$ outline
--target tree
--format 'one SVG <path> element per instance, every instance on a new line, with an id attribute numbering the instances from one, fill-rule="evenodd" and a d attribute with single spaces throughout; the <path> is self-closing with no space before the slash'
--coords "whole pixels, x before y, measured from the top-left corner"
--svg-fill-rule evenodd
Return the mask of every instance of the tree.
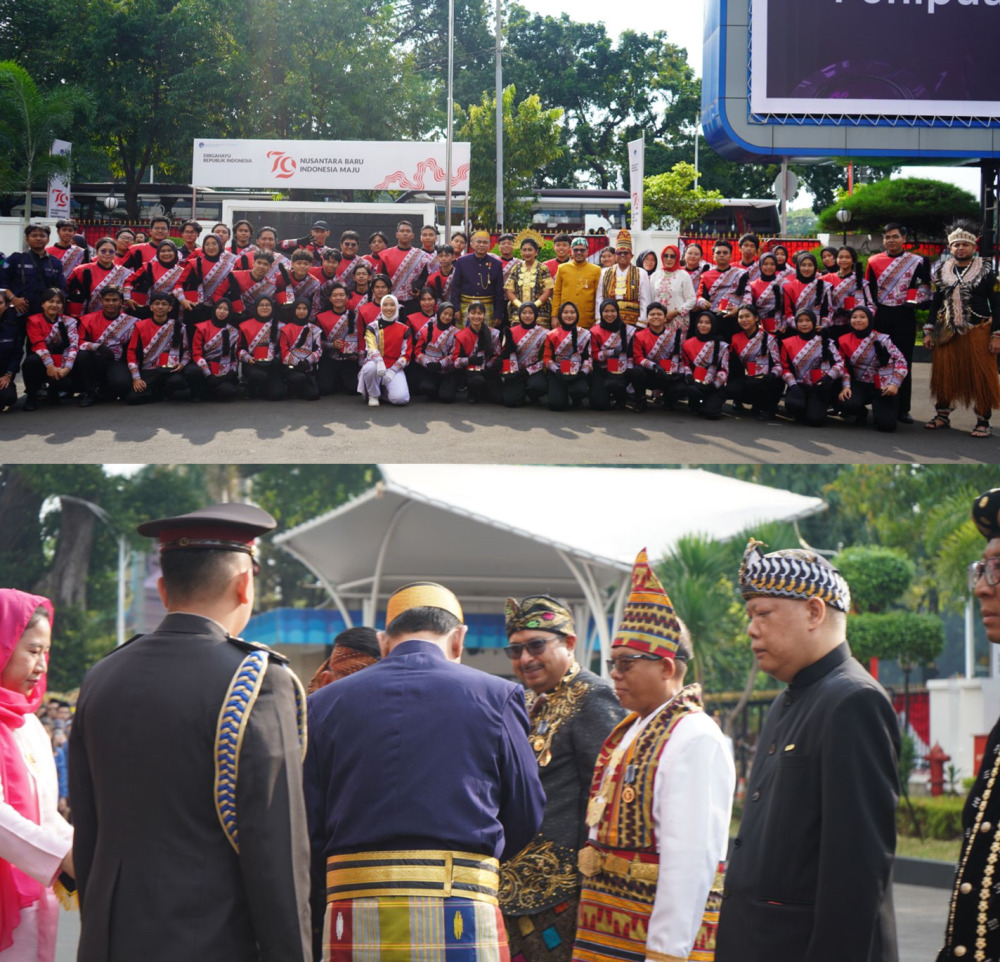
<path id="1" fill-rule="evenodd" d="M 67 136 L 76 117 L 82 114 L 89 118 L 93 116 L 93 99 L 89 93 L 75 86 L 62 86 L 43 91 L 23 67 L 11 61 L 2 61 L 0 65 L 0 144 L 3 148 L 0 158 L 0 191 L 24 194 L 26 224 L 31 219 L 31 195 L 33 188 L 42 184 L 52 175 L 67 173 L 70 159 L 50 153 L 54 138 Z"/>
<path id="2" fill-rule="evenodd" d="M 505 224 L 521 226 L 530 223 L 531 205 L 536 196 L 535 179 L 537 169 L 559 156 L 562 151 L 558 144 L 558 122 L 563 112 L 559 108 L 543 109 L 539 96 L 533 95 L 515 104 L 516 90 L 512 84 L 503 90 L 503 128 L 504 132 L 503 187 Z M 470 140 L 472 147 L 472 163 L 470 193 L 470 210 L 477 223 L 493 226 L 497 222 L 496 199 L 495 195 L 497 160 L 495 125 L 496 98 L 485 93 L 480 104 L 470 106 L 467 111 L 456 106 L 456 125 L 461 139 Z"/>
<path id="3" fill-rule="evenodd" d="M 858 232 L 879 232 L 887 221 L 903 221 L 915 238 L 941 238 L 947 224 L 956 219 L 963 218 L 978 220 L 980 213 L 979 203 L 971 193 L 959 187 L 932 179 L 916 178 L 892 179 L 857 187 L 853 195 L 840 197 L 838 201 L 820 212 L 819 222 L 821 229 L 840 230 L 841 226 L 836 217 L 837 210 L 844 208 L 852 212 L 851 229 Z"/>
<path id="4" fill-rule="evenodd" d="M 643 221 L 651 227 L 665 227 L 667 222 L 683 225 L 719 208 L 723 197 L 718 191 L 705 189 L 695 185 L 697 172 L 694 166 L 683 161 L 674 165 L 668 172 L 645 178 Z"/>

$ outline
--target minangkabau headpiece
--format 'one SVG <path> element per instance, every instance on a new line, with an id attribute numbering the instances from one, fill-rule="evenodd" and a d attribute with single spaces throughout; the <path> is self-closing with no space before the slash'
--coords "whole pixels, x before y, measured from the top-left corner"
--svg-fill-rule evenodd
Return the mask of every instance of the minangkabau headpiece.
<path id="1" fill-rule="evenodd" d="M 817 597 L 831 607 L 847 612 L 850 608 L 850 589 L 839 570 L 815 552 L 802 549 L 784 549 L 764 555 L 760 549 L 762 542 L 751 539 L 745 551 L 739 572 L 739 586 L 744 599 L 763 596 L 801 600 Z"/>
<path id="2" fill-rule="evenodd" d="M 637 555 L 631 575 L 632 589 L 624 611 L 623 618 L 613 642 L 612 648 L 623 647 L 666 658 L 674 658 L 679 645 L 681 626 L 672 603 L 659 580 L 649 564 L 645 547 Z"/>
<path id="3" fill-rule="evenodd" d="M 516 598 L 507 597 L 505 604 L 505 622 L 508 637 L 519 631 L 533 629 L 547 631 L 564 635 L 575 635 L 575 627 L 571 613 L 562 603 L 546 595 L 528 596 L 519 602 Z"/>

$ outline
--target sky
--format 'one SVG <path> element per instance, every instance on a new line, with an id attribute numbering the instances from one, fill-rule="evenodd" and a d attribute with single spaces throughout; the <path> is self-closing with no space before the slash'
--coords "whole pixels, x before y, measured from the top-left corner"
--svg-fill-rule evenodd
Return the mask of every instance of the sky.
<path id="1" fill-rule="evenodd" d="M 651 32 L 660 29 L 665 30 L 670 41 L 688 52 L 688 61 L 697 75 L 701 76 L 703 31 L 703 4 L 697 0 L 672 0 L 668 3 L 649 5 L 633 1 L 620 8 L 611 5 L 605 0 L 576 0 L 568 5 L 562 0 L 533 0 L 528 5 L 533 12 L 556 17 L 565 12 L 574 20 L 580 22 L 603 22 L 611 35 L 618 36 L 622 31 Z M 954 183 L 979 197 L 980 172 L 977 168 L 911 166 L 903 168 L 900 177 L 926 177 Z M 810 206 L 812 199 L 800 193 L 792 206 L 797 209 Z M 609 8 L 614 10 L 615 18 L 610 22 L 606 19 Z"/>

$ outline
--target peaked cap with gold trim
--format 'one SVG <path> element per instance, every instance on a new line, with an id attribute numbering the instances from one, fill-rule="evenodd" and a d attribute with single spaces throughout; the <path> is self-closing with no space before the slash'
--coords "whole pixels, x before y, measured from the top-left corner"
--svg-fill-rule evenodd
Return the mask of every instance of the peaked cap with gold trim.
<path id="1" fill-rule="evenodd" d="M 566 635 L 575 635 L 574 621 L 569 610 L 557 600 L 545 595 L 528 596 L 521 601 L 508 597 L 505 604 L 505 616 L 506 630 L 508 637 L 519 631 L 535 629 Z"/>
<path id="2" fill-rule="evenodd" d="M 751 539 L 747 546 L 739 571 L 739 586 L 744 599 L 763 596 L 801 600 L 817 597 L 832 607 L 847 612 L 851 605 L 849 586 L 839 570 L 815 552 L 802 549 L 784 549 L 764 555 L 760 549 L 762 542 Z"/>
<path id="3" fill-rule="evenodd" d="M 674 658 L 679 645 L 681 626 L 673 606 L 665 590 L 649 564 L 647 552 L 644 547 L 636 557 L 631 576 L 632 586 L 630 595 L 624 610 L 623 618 L 613 642 L 612 648 L 623 647 L 666 658 Z"/>
<path id="4" fill-rule="evenodd" d="M 1000 536 L 1000 488 L 994 488 L 978 496 L 972 504 L 972 519 L 978 530 L 988 541 Z"/>

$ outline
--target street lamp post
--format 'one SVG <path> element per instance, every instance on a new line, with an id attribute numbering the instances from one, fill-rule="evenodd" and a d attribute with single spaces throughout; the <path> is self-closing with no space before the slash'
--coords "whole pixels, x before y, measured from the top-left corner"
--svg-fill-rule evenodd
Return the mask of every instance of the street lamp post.
<path id="1" fill-rule="evenodd" d="M 128 545 L 127 539 L 117 531 L 108 512 L 99 506 L 85 499 L 74 496 L 64 495 L 59 495 L 59 500 L 81 505 L 89 510 L 101 521 L 107 525 L 115 536 L 118 544 L 118 589 L 116 621 L 116 628 L 117 646 L 123 645 L 125 639 L 125 574 Z"/>
<path id="2" fill-rule="evenodd" d="M 843 245 L 847 247 L 847 226 L 852 219 L 852 210 L 845 208 L 840 208 L 836 214 L 837 219 L 843 226 Z"/>

